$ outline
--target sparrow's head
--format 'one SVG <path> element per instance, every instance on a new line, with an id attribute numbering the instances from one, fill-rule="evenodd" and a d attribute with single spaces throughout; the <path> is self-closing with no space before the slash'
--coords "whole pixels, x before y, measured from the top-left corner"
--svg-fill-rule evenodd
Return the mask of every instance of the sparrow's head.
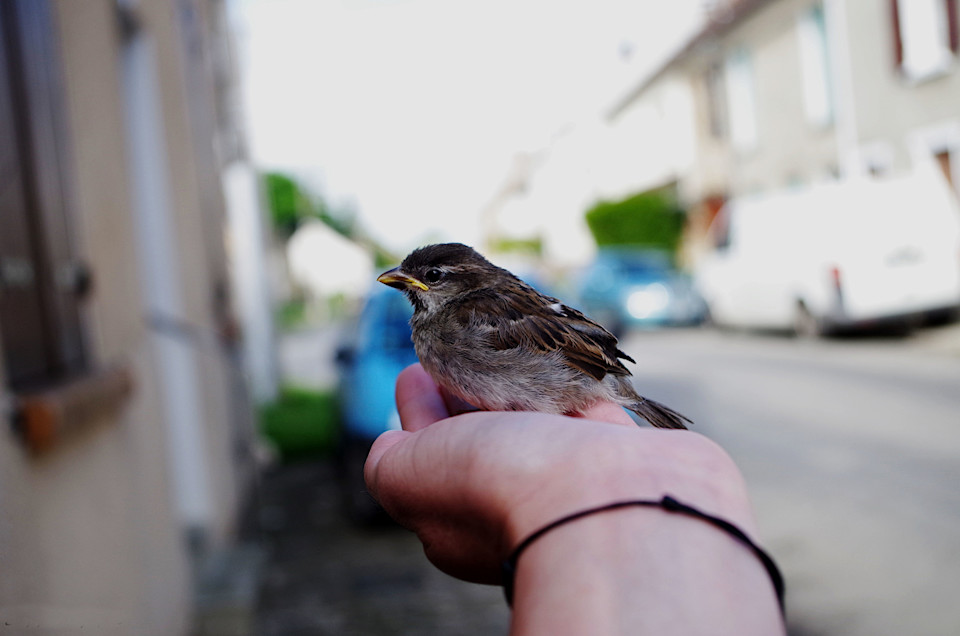
<path id="1" fill-rule="evenodd" d="M 511 276 L 508 272 L 492 264 L 470 247 L 459 243 L 448 243 L 424 246 L 410 253 L 402 262 L 400 266 L 384 273 L 378 278 L 379 282 L 404 291 L 416 309 L 435 308 L 463 294 L 496 284 L 502 276 Z"/>

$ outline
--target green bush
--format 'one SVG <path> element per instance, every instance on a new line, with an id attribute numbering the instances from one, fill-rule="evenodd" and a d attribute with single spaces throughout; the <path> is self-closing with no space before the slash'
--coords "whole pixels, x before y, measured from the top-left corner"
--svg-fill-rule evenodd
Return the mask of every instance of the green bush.
<path id="1" fill-rule="evenodd" d="M 536 256 L 542 256 L 543 252 L 543 242 L 541 237 L 538 236 L 530 238 L 499 238 L 492 241 L 491 250 L 497 253 L 503 253 L 526 254 Z"/>
<path id="2" fill-rule="evenodd" d="M 626 246 L 656 248 L 675 252 L 680 242 L 685 219 L 682 211 L 674 204 L 669 196 L 662 192 L 652 191 L 638 194 L 619 201 L 600 201 L 586 212 L 586 222 L 598 246 Z"/>
<path id="3" fill-rule="evenodd" d="M 281 330 L 289 330 L 305 324 L 307 316 L 307 303 L 302 299 L 298 298 L 281 303 L 275 312 L 275 321 Z"/>
<path id="4" fill-rule="evenodd" d="M 259 414 L 261 434 L 275 447 L 284 461 L 317 457 L 328 455 L 335 448 L 338 437 L 338 422 L 339 412 L 336 395 L 328 390 L 324 392 L 294 387 L 284 387 L 276 401 L 261 407 Z"/>

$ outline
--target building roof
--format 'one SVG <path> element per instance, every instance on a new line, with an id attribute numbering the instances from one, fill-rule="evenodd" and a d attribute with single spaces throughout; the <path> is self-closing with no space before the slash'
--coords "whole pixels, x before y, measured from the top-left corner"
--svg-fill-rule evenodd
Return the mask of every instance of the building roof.
<path id="1" fill-rule="evenodd" d="M 777 0 L 721 0 L 710 11 L 704 26 L 697 32 L 658 68 L 644 78 L 617 101 L 607 114 L 607 120 L 614 120 L 621 114 L 641 95 L 653 84 L 706 44 L 716 40 L 730 31 L 756 10 Z"/>

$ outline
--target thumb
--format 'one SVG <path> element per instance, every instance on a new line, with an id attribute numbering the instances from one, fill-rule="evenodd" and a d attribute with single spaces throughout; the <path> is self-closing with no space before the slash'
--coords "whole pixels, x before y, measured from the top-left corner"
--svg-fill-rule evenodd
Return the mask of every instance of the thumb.
<path id="1" fill-rule="evenodd" d="M 402 431 L 391 430 L 383 433 L 376 439 L 371 447 L 364 465 L 364 478 L 369 492 L 375 499 L 379 500 L 377 490 L 379 485 L 378 476 L 378 472 L 382 458 L 389 450 L 401 443 L 413 433 Z"/>
<path id="2" fill-rule="evenodd" d="M 407 431 L 417 431 L 450 416 L 443 397 L 437 386 L 420 364 L 413 364 L 402 371 L 397 379 L 395 395 L 397 408 L 403 429 Z"/>

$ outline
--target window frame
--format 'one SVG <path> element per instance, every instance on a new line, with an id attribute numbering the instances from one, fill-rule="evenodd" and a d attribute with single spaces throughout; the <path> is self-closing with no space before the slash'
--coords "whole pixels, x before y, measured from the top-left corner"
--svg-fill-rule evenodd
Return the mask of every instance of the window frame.
<path id="1" fill-rule="evenodd" d="M 802 12 L 798 19 L 796 29 L 800 56 L 804 111 L 808 124 L 818 129 L 828 128 L 835 123 L 836 109 L 833 88 L 831 58 L 826 11 L 822 3 L 815 3 Z"/>
<path id="2" fill-rule="evenodd" d="M 739 153 L 748 154 L 756 150 L 760 143 L 758 97 L 757 93 L 755 65 L 752 52 L 745 47 L 739 47 L 729 52 L 724 61 L 724 78 L 727 102 L 726 108 L 728 137 L 734 149 Z"/>
<path id="3" fill-rule="evenodd" d="M 914 26 L 916 30 L 916 18 L 920 15 L 917 8 L 919 0 L 889 0 L 892 35 L 892 47 L 894 67 L 897 73 L 907 80 L 914 82 L 921 82 L 938 77 L 949 71 L 956 63 L 960 53 L 960 0 L 924 0 L 934 12 L 934 33 L 910 31 L 905 22 L 910 22 L 906 14 L 912 10 Z M 927 43 L 933 37 L 939 46 L 939 59 L 918 60 L 920 42 Z"/>

